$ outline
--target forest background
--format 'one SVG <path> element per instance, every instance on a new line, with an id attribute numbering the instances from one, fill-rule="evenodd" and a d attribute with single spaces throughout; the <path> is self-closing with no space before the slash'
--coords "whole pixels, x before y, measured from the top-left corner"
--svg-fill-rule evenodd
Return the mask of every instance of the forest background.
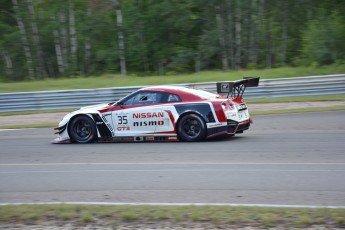
<path id="1" fill-rule="evenodd" d="M 166 0 L 0 0 L 0 82 L 9 82 L 78 76 L 93 76 L 111 73 L 116 74 L 141 76 L 162 75 L 172 75 L 210 70 L 232 70 L 306 66 L 345 65 L 345 0 Z"/>

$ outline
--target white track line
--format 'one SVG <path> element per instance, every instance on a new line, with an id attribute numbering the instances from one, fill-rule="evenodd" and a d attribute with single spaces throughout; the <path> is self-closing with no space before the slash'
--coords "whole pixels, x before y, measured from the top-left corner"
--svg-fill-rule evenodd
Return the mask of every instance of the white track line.
<path id="1" fill-rule="evenodd" d="M 25 130 L 34 129 L 38 129 L 36 128 L 23 128 L 21 129 L 0 129 L 0 132 L 11 131 L 16 131 Z"/>
<path id="2" fill-rule="evenodd" d="M 21 130 L 19 129 L 0 129 L 0 133 L 2 131 L 12 131 Z"/>
<path id="3" fill-rule="evenodd" d="M 268 204 L 243 204 L 221 203 L 155 203 L 135 202 L 131 203 L 119 202 L 30 202 L 26 203 L 0 203 L 0 206 L 19 205 L 57 205 L 61 204 L 76 205 L 93 205 L 116 206 L 142 206 L 146 205 L 153 206 L 219 206 L 242 207 L 260 207 L 283 208 L 310 208 L 314 209 L 319 208 L 328 208 L 333 209 L 340 208 L 344 210 L 345 206 L 328 206 L 306 205 L 290 205 Z"/>
<path id="4" fill-rule="evenodd" d="M 34 129 L 38 129 L 36 128 L 20 128 L 18 129 L 0 129 L 0 133 L 2 131 L 14 131 L 23 130 Z"/>
<path id="5" fill-rule="evenodd" d="M 345 172 L 345 170 L 340 169 L 330 170 L 284 170 L 276 169 L 278 170 L 263 169 L 253 170 L 249 169 L 249 170 L 226 169 L 170 169 L 144 169 L 140 170 L 134 169 L 128 169 L 126 170 L 46 170 L 36 171 L 38 170 L 32 171 L 0 171 L 0 175 L 3 174 L 31 174 L 64 173 L 104 173 L 109 172 L 107 173 L 126 172 L 140 172 L 144 173 L 155 172 L 163 172 L 161 173 L 167 172 L 178 173 L 182 172 L 186 173 L 191 172 L 201 172 L 199 173 L 206 172 L 212 173 L 221 172 L 234 172 L 263 173 L 272 172 L 270 173 L 285 172 L 293 173 L 308 172 L 320 172 L 318 173 L 325 172 Z"/>
<path id="6" fill-rule="evenodd" d="M 279 162 L 262 162 L 264 163 L 256 162 L 151 162 L 126 162 L 118 163 L 120 162 L 112 163 L 107 163 L 99 162 L 101 163 L 86 162 L 64 163 L 55 162 L 53 163 L 14 163 L 0 164 L 0 166 L 64 166 L 87 165 L 141 165 L 345 165 L 345 163 L 343 162 L 324 163 L 320 162 L 321 163 L 315 162 L 297 163 L 289 162 L 285 163 Z"/>

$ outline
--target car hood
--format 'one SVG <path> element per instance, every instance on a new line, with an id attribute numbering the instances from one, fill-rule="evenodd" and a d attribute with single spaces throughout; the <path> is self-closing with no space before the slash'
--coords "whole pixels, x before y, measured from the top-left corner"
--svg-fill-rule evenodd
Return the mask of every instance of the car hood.
<path id="1" fill-rule="evenodd" d="M 98 113 L 98 109 L 99 110 L 103 109 L 109 105 L 105 103 L 104 103 L 100 104 L 99 104 L 88 106 L 82 107 L 78 110 L 76 110 L 65 115 L 61 121 L 60 120 L 59 127 L 60 127 L 66 124 L 67 124 L 71 117 L 72 117 L 78 114 L 87 114 Z"/>

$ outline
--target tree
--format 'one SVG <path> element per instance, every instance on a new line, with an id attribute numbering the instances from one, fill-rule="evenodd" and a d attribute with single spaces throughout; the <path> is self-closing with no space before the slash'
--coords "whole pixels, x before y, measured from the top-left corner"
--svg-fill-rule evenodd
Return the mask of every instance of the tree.
<path id="1" fill-rule="evenodd" d="M 5 63 L 6 73 L 10 78 L 13 74 L 13 67 L 11 58 L 8 53 L 5 49 L 0 49 L 0 53 L 1 57 L 2 58 L 4 63 Z"/>
<path id="2" fill-rule="evenodd" d="M 55 49 L 57 62 L 58 68 L 58 70 L 60 74 L 64 74 L 65 70 L 64 56 L 63 55 L 62 46 L 60 40 L 60 36 L 59 31 L 58 29 L 54 29 L 53 33 L 54 39 Z M 51 16 L 52 21 L 54 21 L 57 19 L 53 16 Z"/>
<path id="3" fill-rule="evenodd" d="M 302 48 L 303 61 L 307 64 L 318 63 L 316 64 L 322 65 L 331 64 L 339 60 L 344 60 L 345 56 L 345 49 L 344 44 L 345 32 L 344 23 L 341 17 L 336 13 L 330 15 L 326 15 L 323 11 L 316 19 L 312 20 L 307 24 L 307 28 L 303 34 L 303 50 Z"/>
<path id="4" fill-rule="evenodd" d="M 235 21 L 236 19 L 235 26 L 235 38 L 236 42 L 235 63 L 235 69 L 240 69 L 241 67 L 241 61 L 242 43 L 242 34 L 241 13 L 241 0 L 236 0 L 236 12 Z"/>
<path id="5" fill-rule="evenodd" d="M 17 0 L 12 0 L 13 7 L 15 12 L 15 16 L 18 26 L 21 35 L 21 39 L 25 55 L 27 64 L 28 72 L 29 77 L 32 79 L 35 77 L 35 73 L 33 67 L 33 62 L 31 50 L 29 43 L 27 32 L 21 16 L 19 6 Z"/>
<path id="6" fill-rule="evenodd" d="M 37 73 L 41 79 L 47 76 L 47 74 L 46 70 L 45 70 L 43 53 L 40 40 L 40 37 L 37 25 L 36 20 L 34 9 L 32 2 L 32 0 L 26 0 L 26 2 L 29 14 L 29 19 L 32 31 L 32 38 L 34 46 L 36 50 L 36 54 L 37 62 L 36 67 L 37 65 Z"/>
<path id="7" fill-rule="evenodd" d="M 70 48 L 72 64 L 72 70 L 73 72 L 77 70 L 78 68 L 77 52 L 78 50 L 77 35 L 76 31 L 75 14 L 75 7 L 74 0 L 69 0 L 69 22 Z"/>
<path id="8" fill-rule="evenodd" d="M 218 32 L 219 43 L 221 51 L 222 66 L 224 71 L 228 70 L 228 62 L 227 51 L 225 41 L 225 32 L 222 14 L 221 13 L 221 7 L 218 5 L 215 6 L 217 24 Z"/>
<path id="9" fill-rule="evenodd" d="M 126 75 L 127 73 L 126 63 L 125 52 L 125 48 L 123 28 L 122 29 L 123 24 L 123 20 L 121 6 L 120 0 L 113 0 L 113 3 L 115 8 L 117 19 L 118 38 L 119 55 L 120 60 L 121 74 Z"/>
<path id="10" fill-rule="evenodd" d="M 345 22 L 345 7 L 344 0 L 297 0 L 288 2 L 284 0 L 220 0 L 216 1 L 202 0 L 131 0 L 127 1 L 115 0 L 68 0 L 64 5 L 62 1 L 48 0 L 0 0 L 0 80 L 14 80 L 37 79 L 45 77 L 59 77 L 73 75 L 96 75 L 106 73 L 133 73 L 143 75 L 157 74 L 162 75 L 218 69 L 237 69 L 259 67 L 273 68 L 277 66 L 312 64 L 325 65 L 344 61 L 345 46 L 343 42 L 345 38 L 344 26 Z"/>

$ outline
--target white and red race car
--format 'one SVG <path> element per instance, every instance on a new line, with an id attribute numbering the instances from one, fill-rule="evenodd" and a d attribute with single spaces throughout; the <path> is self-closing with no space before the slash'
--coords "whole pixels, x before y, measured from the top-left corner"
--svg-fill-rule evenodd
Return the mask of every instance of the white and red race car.
<path id="1" fill-rule="evenodd" d="M 189 142 L 202 141 L 216 136 L 228 134 L 233 135 L 248 129 L 252 121 L 249 115 L 247 107 L 243 100 L 242 96 L 246 87 L 258 86 L 260 78 L 254 77 L 230 82 L 221 82 L 217 83 L 217 94 L 202 90 L 175 86 L 158 86 L 143 88 L 133 93 L 114 103 L 97 105 L 85 107 L 70 113 L 66 115 L 55 129 L 59 136 L 52 143 L 67 143 L 74 142 L 79 143 L 102 142 L 169 141 L 184 141 Z"/>

